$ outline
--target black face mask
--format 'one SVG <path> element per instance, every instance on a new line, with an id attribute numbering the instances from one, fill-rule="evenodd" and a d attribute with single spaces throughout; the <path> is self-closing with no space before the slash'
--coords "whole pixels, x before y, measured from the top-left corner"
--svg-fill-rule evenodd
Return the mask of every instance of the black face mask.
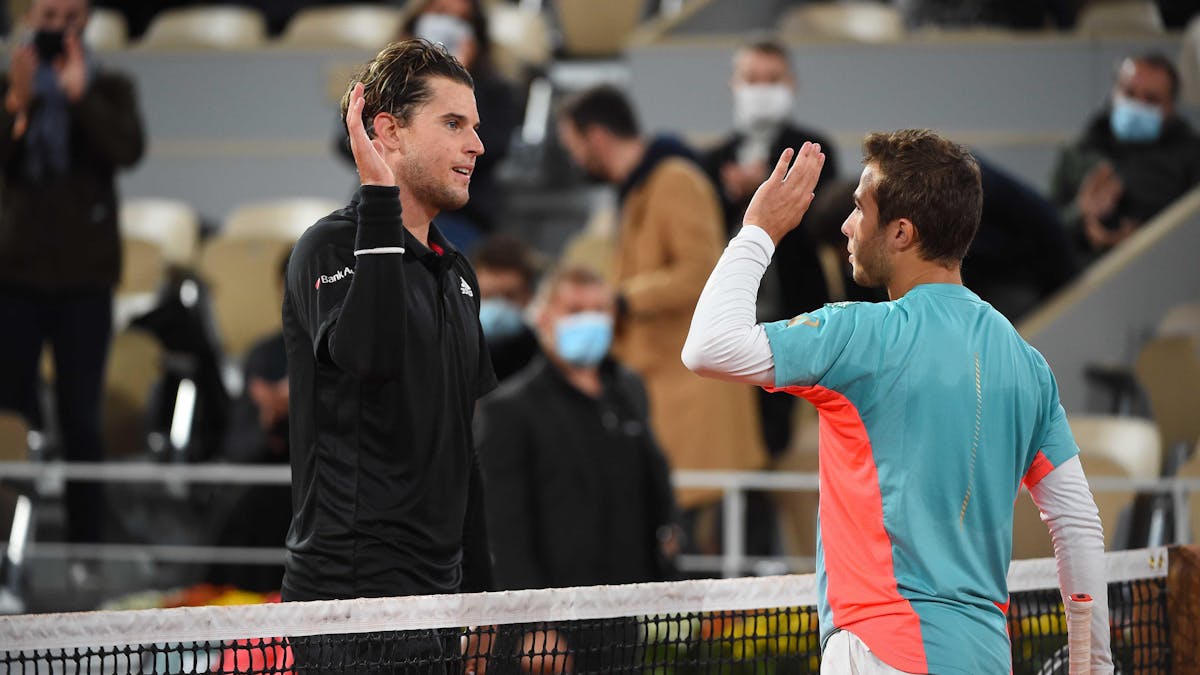
<path id="1" fill-rule="evenodd" d="M 50 31 L 40 30 L 35 33 L 33 41 L 34 46 L 40 61 L 47 63 L 51 63 L 64 53 L 64 43 L 65 31 Z"/>

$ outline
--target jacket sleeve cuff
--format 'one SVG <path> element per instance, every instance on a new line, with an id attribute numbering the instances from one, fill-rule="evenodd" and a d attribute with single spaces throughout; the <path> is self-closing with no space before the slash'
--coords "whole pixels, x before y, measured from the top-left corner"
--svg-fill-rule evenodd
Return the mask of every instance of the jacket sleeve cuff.
<path id="1" fill-rule="evenodd" d="M 357 229 L 355 251 L 404 247 L 404 242 L 401 205 L 399 199 L 399 188 L 394 186 L 380 186 L 366 185 L 361 188 L 361 199 L 358 206 L 359 225 Z"/>

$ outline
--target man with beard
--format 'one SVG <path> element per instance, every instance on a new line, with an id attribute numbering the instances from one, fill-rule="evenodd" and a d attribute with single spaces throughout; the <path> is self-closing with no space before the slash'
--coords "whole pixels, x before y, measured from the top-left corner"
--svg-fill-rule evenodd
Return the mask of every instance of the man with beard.
<path id="1" fill-rule="evenodd" d="M 843 225 L 856 283 L 887 288 L 890 302 L 832 304 L 785 321 L 756 325 L 754 301 L 758 285 L 779 239 L 798 225 L 811 203 L 823 160 L 819 146 L 805 143 L 797 154 L 788 149 L 750 203 L 743 228 L 717 264 L 697 307 L 682 359 L 695 372 L 715 378 L 756 384 L 807 398 L 820 413 L 818 576 L 823 672 L 995 673 L 1012 671 L 1005 613 L 1015 497 L 1022 482 L 1028 487 L 1053 537 L 1062 593 L 1093 596 L 1091 669 L 1111 674 L 1102 527 L 1051 372 L 1042 356 L 1022 340 L 1006 319 L 962 285 L 961 262 L 978 227 L 983 197 L 978 163 L 965 149 L 925 130 L 870 134 L 864 144 L 865 167 L 854 196 L 856 206 Z"/>
<path id="2" fill-rule="evenodd" d="M 453 248 L 431 222 L 439 211 L 460 208 L 467 202 L 472 168 L 484 149 L 476 130 L 479 124 L 470 74 L 444 48 L 421 40 L 391 44 L 366 65 L 343 98 L 342 108 L 362 186 L 349 206 L 320 220 L 299 239 L 289 265 L 283 312 L 288 363 L 293 509 L 282 591 L 285 601 L 416 595 L 489 590 L 491 577 L 477 463 L 471 431 L 475 401 L 496 386 L 479 321 L 479 284 L 466 258 Z M 438 639 L 397 645 L 438 661 Z M 438 672 L 432 662 L 421 672 Z"/>

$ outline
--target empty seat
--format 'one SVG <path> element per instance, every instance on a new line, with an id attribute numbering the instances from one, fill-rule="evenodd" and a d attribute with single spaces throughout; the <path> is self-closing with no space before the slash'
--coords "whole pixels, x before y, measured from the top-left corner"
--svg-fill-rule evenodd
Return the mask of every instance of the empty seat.
<path id="1" fill-rule="evenodd" d="M 1080 11 L 1076 24 L 1076 32 L 1092 36 L 1121 35 L 1156 34 L 1164 32 L 1164 25 L 1157 4 L 1151 0 L 1098 0 L 1090 3 Z"/>
<path id="2" fill-rule="evenodd" d="M 301 198 L 251 204 L 235 210 L 228 218 L 220 234 L 205 245 L 200 258 L 200 272 L 210 288 L 214 315 L 224 348 L 232 356 L 240 356 L 256 341 L 280 329 L 281 323 L 280 264 L 284 256 L 303 232 L 319 219 L 342 207 L 339 203 L 316 199 Z"/>
<path id="3" fill-rule="evenodd" d="M 147 408 L 152 390 L 162 376 L 162 347 L 158 340 L 148 333 L 133 328 L 116 332 L 113 337 L 108 358 L 105 381 L 102 429 L 107 456 L 111 458 L 135 455 L 143 449 L 145 436 L 148 427 Z"/>
<path id="4" fill-rule="evenodd" d="M 1200 336 L 1184 335 L 1169 335 L 1154 338 L 1144 346 L 1135 363 L 1135 371 L 1138 381 L 1148 396 L 1152 415 L 1160 433 L 1163 452 L 1169 455 L 1181 447 L 1190 447 L 1200 435 Z"/>
<path id="5" fill-rule="evenodd" d="M 544 66 L 549 62 L 551 54 L 550 31 L 543 14 L 511 4 L 495 4 L 487 8 L 489 23 L 489 35 L 493 44 L 493 59 L 500 72 L 514 79 L 520 79 L 526 70 Z"/>
<path id="6" fill-rule="evenodd" d="M 1171 308 L 1159 323 L 1156 330 L 1158 337 L 1181 336 L 1200 336 L 1200 303 L 1186 303 Z"/>
<path id="7" fill-rule="evenodd" d="M 562 37 L 562 45 L 565 55 L 573 57 L 614 57 L 621 54 L 629 37 L 640 22 L 642 11 L 645 4 L 642 0 L 609 0 L 605 3 L 592 0 L 555 0 L 554 5 Z"/>
<path id="8" fill-rule="evenodd" d="M 28 459 L 28 424 L 23 416 L 13 411 L 0 410 L 0 461 L 24 461 Z"/>
<path id="9" fill-rule="evenodd" d="M 316 6 L 302 9 L 291 19 L 281 39 L 287 46 L 320 48 L 337 47 L 361 48 L 374 50 L 381 48 L 395 39 L 400 30 L 404 12 L 402 8 L 365 4 L 354 4 L 338 6 Z"/>
<path id="10" fill-rule="evenodd" d="M 195 6 L 167 10 L 155 16 L 139 46 L 156 48 L 248 49 L 262 46 L 266 40 L 266 22 L 261 12 L 251 8 L 235 6 Z"/>
<path id="11" fill-rule="evenodd" d="M 1080 450 L 1080 462 L 1089 481 L 1104 477 L 1153 479 L 1159 477 L 1161 452 L 1157 433 L 1153 424 L 1145 420 L 1132 417 L 1073 415 L 1068 421 Z M 1023 491 L 1016 502 L 1014 514 L 1013 555 L 1014 559 L 1045 557 L 1054 555 L 1049 533 L 1029 495 Z M 1132 490 L 1106 491 L 1092 491 L 1104 529 L 1106 548 L 1113 548 L 1117 543 L 1118 526 L 1122 512 L 1133 503 L 1135 494 Z"/>
<path id="12" fill-rule="evenodd" d="M 841 2 L 802 5 L 786 12 L 780 21 L 780 30 L 784 35 L 817 36 L 845 39 L 863 42 L 885 42 L 903 39 L 906 33 L 903 17 L 894 6 L 872 2 Z"/>
<path id="13" fill-rule="evenodd" d="M 83 34 L 84 42 L 93 49 L 100 51 L 109 51 L 122 49 L 126 47 L 128 42 L 128 27 L 124 16 L 117 10 L 101 7 L 92 8 L 88 23 Z"/>
<path id="14" fill-rule="evenodd" d="M 121 206 L 119 220 L 123 251 L 123 269 L 119 293 L 154 292 L 162 282 L 167 265 L 189 269 L 195 264 L 199 235 L 199 217 L 188 204 L 178 200 L 146 198 L 126 200 Z"/>

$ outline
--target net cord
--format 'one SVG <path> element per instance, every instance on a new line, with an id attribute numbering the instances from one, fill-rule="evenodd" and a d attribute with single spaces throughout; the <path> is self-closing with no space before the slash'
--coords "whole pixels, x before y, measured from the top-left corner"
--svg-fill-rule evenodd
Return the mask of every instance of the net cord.
<path id="1" fill-rule="evenodd" d="M 812 574 L 517 591 L 233 606 L 23 615 L 0 618 L 0 649 L 15 651 L 46 649 L 236 640 L 251 637 L 274 637 L 357 633 L 555 621 L 813 606 L 817 600 L 816 577 Z M 1154 548 L 1105 554 L 1108 581 L 1112 582 L 1167 576 L 1167 548 Z M 1010 592 L 1058 588 L 1053 558 L 1012 562 L 1008 576 Z"/>

